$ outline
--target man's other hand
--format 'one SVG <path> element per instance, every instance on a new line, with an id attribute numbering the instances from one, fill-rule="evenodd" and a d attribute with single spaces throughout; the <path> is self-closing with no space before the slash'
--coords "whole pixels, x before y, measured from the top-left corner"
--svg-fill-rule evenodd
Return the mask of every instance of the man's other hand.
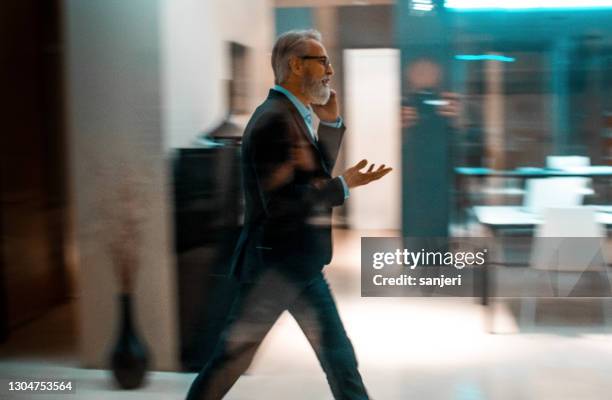
<path id="1" fill-rule="evenodd" d="M 339 116 L 339 109 L 336 91 L 332 89 L 330 95 L 329 99 L 326 104 L 322 105 L 318 105 L 312 104 L 313 110 L 321 121 L 323 121 L 331 123 L 336 122 Z"/>
<path id="2" fill-rule="evenodd" d="M 402 106 L 401 111 L 401 124 L 402 128 L 409 128 L 413 126 L 418 120 L 418 114 L 415 108 L 414 107 L 406 106 Z"/>
<path id="3" fill-rule="evenodd" d="M 376 169 L 374 164 L 371 164 L 369 168 L 364 172 L 359 171 L 367 166 L 368 162 L 364 159 L 359 162 L 345 171 L 342 175 L 348 187 L 352 188 L 364 185 L 381 178 L 390 172 L 393 168 L 387 167 L 383 164 Z"/>

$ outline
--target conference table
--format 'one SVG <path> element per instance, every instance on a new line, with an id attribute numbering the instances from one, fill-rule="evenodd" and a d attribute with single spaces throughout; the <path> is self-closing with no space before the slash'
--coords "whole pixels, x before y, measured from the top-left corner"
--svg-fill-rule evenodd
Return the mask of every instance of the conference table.
<path id="1" fill-rule="evenodd" d="M 485 178 L 518 179 L 572 177 L 605 178 L 612 178 L 612 166 L 586 166 L 584 167 L 575 167 L 561 170 L 552 168 L 526 167 L 509 170 L 499 170 L 476 167 L 455 167 L 455 172 L 461 183 L 467 178 Z M 519 229 L 532 229 L 543 221 L 541 216 L 526 209 L 522 206 L 480 206 L 468 207 L 469 201 L 467 201 L 466 208 L 471 208 L 478 222 L 489 229 L 494 237 L 501 231 Z M 595 208 L 597 221 L 608 228 L 612 227 L 612 205 L 593 205 L 585 206 Z M 489 273 L 488 268 L 483 268 L 481 282 L 481 301 L 483 305 L 488 305 L 490 295 L 492 278 Z M 460 188 L 464 186 L 459 184 Z"/>
<path id="2" fill-rule="evenodd" d="M 494 234 L 500 230 L 527 228 L 532 228 L 541 223 L 542 221 L 541 215 L 527 210 L 521 206 L 473 206 L 473 212 L 478 222 L 491 230 Z M 593 208 L 596 213 L 596 221 L 607 227 L 612 226 L 612 206 L 606 205 L 589 205 L 583 207 Z"/>
<path id="3" fill-rule="evenodd" d="M 526 210 L 521 206 L 473 206 L 474 214 L 478 222 L 489 229 L 493 237 L 497 236 L 499 232 L 504 230 L 531 229 L 542 223 L 541 215 Z M 608 228 L 612 227 L 612 206 L 606 205 L 592 205 L 587 207 L 595 209 L 597 221 Z M 482 285 L 480 289 L 481 297 L 481 304 L 488 305 L 490 295 L 492 278 L 487 267 L 481 270 L 482 275 L 480 281 Z"/>
<path id="4" fill-rule="evenodd" d="M 612 166 L 604 165 L 595 165 L 591 166 L 569 167 L 564 169 L 537 167 L 521 167 L 510 170 L 501 170 L 479 167 L 457 167 L 454 169 L 457 180 L 457 201 L 458 211 L 471 208 L 470 194 L 466 188 L 469 179 L 495 178 L 500 179 L 516 179 L 525 180 L 535 178 L 583 177 L 595 179 L 608 178 L 612 178 Z M 516 215 L 522 222 L 527 216 L 519 214 Z"/>
<path id="5" fill-rule="evenodd" d="M 474 214 L 478 222 L 489 229 L 493 237 L 496 237 L 501 231 L 522 229 L 529 230 L 542 223 L 541 215 L 526 210 L 521 206 L 473 206 Z M 480 288 L 481 304 L 487 307 L 485 324 L 488 332 L 493 333 L 494 319 L 494 311 L 490 303 L 490 299 L 495 289 L 493 271 L 487 267 L 480 270 Z M 596 212 L 595 216 L 597 221 L 608 229 L 612 228 L 612 206 L 608 205 L 588 205 L 583 207 L 593 208 Z M 506 262 L 495 262 L 490 265 L 513 265 Z"/>
<path id="6" fill-rule="evenodd" d="M 522 229 L 532 229 L 543 222 L 540 215 L 526 210 L 521 206 L 473 206 L 474 214 L 478 222 L 489 229 L 493 237 L 497 236 L 500 231 Z M 494 290 L 493 286 L 494 278 L 489 268 L 484 268 L 480 270 L 481 275 L 480 284 L 481 304 L 485 306 L 490 305 L 490 298 Z M 592 205 L 583 207 L 593 208 L 596 212 L 595 216 L 597 221 L 603 225 L 609 230 L 612 226 L 612 206 L 606 205 Z M 489 332 L 493 332 L 493 324 L 494 314 L 493 307 L 487 307 L 488 311 L 485 323 Z M 506 265 L 506 263 L 496 265 Z"/>

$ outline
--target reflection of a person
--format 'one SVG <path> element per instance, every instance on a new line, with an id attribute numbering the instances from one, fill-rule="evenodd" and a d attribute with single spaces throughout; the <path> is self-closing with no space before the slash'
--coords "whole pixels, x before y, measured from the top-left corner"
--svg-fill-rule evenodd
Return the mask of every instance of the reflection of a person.
<path id="1" fill-rule="evenodd" d="M 441 71 L 439 65 L 427 59 L 419 59 L 411 64 L 406 71 L 406 79 L 410 92 L 418 92 L 424 90 L 431 90 L 439 87 L 441 80 Z M 438 115 L 448 119 L 453 127 L 457 128 L 459 123 L 460 105 L 460 99 L 458 94 L 453 92 L 441 92 L 440 97 L 443 101 L 441 105 L 435 108 Z M 403 105 L 401 110 L 402 128 L 409 128 L 418 123 L 419 115 L 415 107 Z"/>
<path id="2" fill-rule="evenodd" d="M 243 139 L 242 155 L 246 213 L 245 224 L 233 258 L 231 272 L 240 282 L 240 291 L 229 315 L 227 325 L 213 355 L 192 384 L 187 399 L 221 399 L 250 364 L 261 342 L 283 311 L 288 310 L 296 320 L 312 346 L 325 373 L 335 399 L 368 399 L 367 393 L 359 373 L 353 348 L 341 321 L 322 269 L 331 259 L 331 207 L 341 205 L 348 196 L 349 189 L 366 184 L 387 174 L 392 168 L 370 166 L 366 172 L 360 172 L 368 163 L 364 160 L 332 179 L 331 174 L 345 128 L 339 115 L 336 95 L 329 85 L 333 71 L 318 31 L 288 31 L 279 37 L 273 49 L 272 60 L 276 84 L 263 104 L 258 107 L 247 126 Z M 316 134 L 312 126 L 312 111 L 322 120 Z"/>
<path id="3" fill-rule="evenodd" d="M 426 58 L 421 58 L 411 63 L 406 70 L 405 74 L 408 96 L 412 96 L 416 93 L 425 91 L 439 97 L 439 105 L 432 107 L 436 115 L 443 118 L 452 133 L 462 133 L 458 137 L 452 138 L 453 146 L 457 147 L 457 153 L 453 156 L 456 164 L 467 166 L 483 166 L 483 152 L 482 133 L 478 121 L 482 118 L 478 116 L 478 105 L 470 105 L 466 98 L 458 93 L 440 90 L 442 75 L 441 67 L 436 63 Z M 401 125 L 404 129 L 413 127 L 421 122 L 424 117 L 414 105 L 403 104 L 401 110 Z"/>
<path id="4" fill-rule="evenodd" d="M 403 233 L 407 236 L 447 237 L 449 228 L 452 179 L 454 162 L 457 155 L 455 143 L 457 139 L 455 127 L 458 121 L 458 95 L 442 91 L 443 83 L 443 73 L 440 65 L 429 58 L 420 58 L 409 63 L 404 70 L 405 84 L 403 92 L 402 109 L 403 145 L 409 155 L 403 158 L 403 186 L 409 189 L 409 195 L 403 197 L 404 214 Z"/>

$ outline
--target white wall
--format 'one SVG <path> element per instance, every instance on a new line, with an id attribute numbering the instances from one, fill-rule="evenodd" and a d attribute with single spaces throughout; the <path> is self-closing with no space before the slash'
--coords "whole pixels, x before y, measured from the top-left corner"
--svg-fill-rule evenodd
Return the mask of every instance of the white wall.
<path id="1" fill-rule="evenodd" d="M 347 166 L 351 166 L 363 158 L 378 165 L 383 163 L 394 168 L 392 172 L 380 180 L 363 187 L 352 189 L 348 203 L 348 215 L 350 227 L 357 229 L 401 229 L 401 134 L 399 117 L 400 95 L 400 74 L 399 51 L 395 49 L 365 49 L 363 50 L 344 50 L 344 70 L 347 122 L 348 131 L 345 139 Z"/>
<path id="2" fill-rule="evenodd" d="M 168 218 L 169 199 L 167 161 L 164 156 L 162 142 L 162 110 L 160 94 L 159 3 L 153 0 L 112 0 L 98 1 L 64 0 L 67 50 L 66 71 L 71 201 L 74 207 L 74 230 L 79 269 L 79 326 L 82 364 L 86 367 L 107 368 L 109 354 L 117 333 L 117 281 L 113 272 L 114 264 L 109 256 L 108 241 L 119 233 L 114 222 L 121 219 L 127 209 L 125 202 L 117 201 L 117 191 L 135 182 L 139 192 L 136 205 L 132 209 L 142 217 L 143 242 L 134 248 L 140 260 L 135 294 L 137 323 L 152 353 L 153 369 L 170 370 L 177 368 L 177 334 L 175 282 Z"/>
<path id="3" fill-rule="evenodd" d="M 268 0 L 236 0 L 232 2 L 192 0 L 112 0 L 98 1 L 64 0 L 67 49 L 66 71 L 70 166 L 71 177 L 70 188 L 74 212 L 75 251 L 79 268 L 79 316 L 82 364 L 87 367 L 107 368 L 109 352 L 116 336 L 118 287 L 107 243 L 117 232 L 116 222 L 126 207 L 116 196 L 118 189 L 135 183 L 140 196 L 136 210 L 143 219 L 143 242 L 135 249 L 141 261 L 136 288 L 136 315 L 139 328 L 152 352 L 153 369 L 172 370 L 178 367 L 177 321 L 175 264 L 171 240 L 169 162 L 166 150 L 170 147 L 187 146 L 200 131 L 213 127 L 224 119 L 226 105 L 224 80 L 229 69 L 229 58 L 223 41 L 232 40 L 252 48 L 252 107 L 262 101 L 273 82 L 269 59 L 273 38 L 273 12 Z"/>
<path id="4" fill-rule="evenodd" d="M 250 101 L 252 110 L 264 99 L 268 89 L 274 83 L 269 61 L 274 35 L 273 9 L 271 0 L 204 1 L 200 0 L 160 0 L 162 20 L 162 82 L 163 92 L 165 144 L 166 148 L 189 147 L 199 132 L 212 128 L 223 121 L 227 111 L 226 87 L 224 80 L 229 78 L 230 62 L 226 41 L 234 41 L 249 47 L 251 51 L 251 96 Z"/>

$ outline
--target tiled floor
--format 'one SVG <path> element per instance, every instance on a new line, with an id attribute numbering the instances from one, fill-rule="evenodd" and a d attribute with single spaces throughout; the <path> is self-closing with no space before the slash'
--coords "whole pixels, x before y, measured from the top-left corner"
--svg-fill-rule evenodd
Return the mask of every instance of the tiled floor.
<path id="1" fill-rule="evenodd" d="M 509 307 L 501 301 L 496 308 L 496 328 L 499 333 L 494 335 L 485 333 L 482 307 L 470 299 L 360 298 L 358 234 L 340 231 L 337 236 L 334 262 L 328 269 L 328 277 L 336 296 L 340 311 L 358 355 L 362 374 L 373 398 L 381 400 L 417 399 L 422 400 L 576 400 L 609 399 L 612 388 L 612 335 L 600 326 L 568 323 L 563 327 L 540 324 L 535 333 L 520 333 Z M 0 348 L 0 376 L 39 377 L 62 377 L 77 381 L 77 393 L 69 397 L 44 395 L 35 398 L 104 399 L 182 399 L 194 375 L 181 373 L 150 373 L 147 387 L 137 391 L 127 392 L 114 390 L 107 371 L 77 369 L 76 347 L 69 334 L 71 306 L 66 306 L 23 329 L 8 344 Z M 293 320 L 284 314 L 266 340 L 249 374 L 242 377 L 227 396 L 228 400 L 309 400 L 332 399 L 324 377 L 310 348 Z M 576 306 L 589 309 L 595 305 L 589 303 Z"/>

